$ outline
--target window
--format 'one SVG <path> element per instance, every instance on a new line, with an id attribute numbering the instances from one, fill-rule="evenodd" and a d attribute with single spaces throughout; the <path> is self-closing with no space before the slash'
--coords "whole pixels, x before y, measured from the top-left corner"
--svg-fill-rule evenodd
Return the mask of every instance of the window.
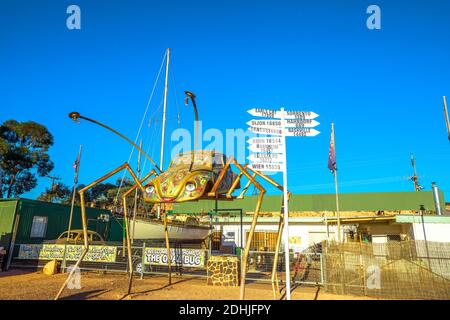
<path id="1" fill-rule="evenodd" d="M 34 216 L 33 218 L 30 236 L 30 238 L 44 238 L 45 236 L 47 226 L 48 218 L 49 217 L 39 216 Z"/>

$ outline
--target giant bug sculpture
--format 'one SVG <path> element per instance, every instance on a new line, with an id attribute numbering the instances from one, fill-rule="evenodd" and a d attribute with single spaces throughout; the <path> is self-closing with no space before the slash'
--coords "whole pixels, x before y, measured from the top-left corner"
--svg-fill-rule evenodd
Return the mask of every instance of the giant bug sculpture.
<path id="1" fill-rule="evenodd" d="M 194 94 L 185 90 L 187 106 L 190 98 L 195 112 L 195 130 L 194 151 L 179 154 L 171 163 L 168 169 L 163 172 L 148 154 L 132 141 L 117 131 L 99 122 L 81 115 L 77 112 L 70 112 L 69 117 L 77 122 L 81 119 L 94 123 L 114 133 L 124 139 L 136 148 L 153 164 L 154 168 L 140 180 L 127 162 L 123 164 L 83 188 L 79 191 L 84 238 L 83 252 L 60 289 L 55 299 L 59 298 L 69 281 L 89 250 L 89 242 L 87 234 L 87 224 L 84 195 L 87 190 L 116 174 L 124 170 L 128 171 L 136 184 L 121 196 L 123 201 L 128 267 L 128 295 L 131 291 L 133 274 L 133 267 L 127 205 L 127 197 L 138 188 L 142 193 L 144 201 L 152 205 L 157 204 L 163 206 L 168 203 L 178 203 L 203 199 L 218 200 L 226 200 L 241 199 L 252 184 L 259 191 L 251 225 L 242 256 L 240 286 L 240 299 L 245 299 L 245 283 L 249 250 L 257 223 L 263 199 L 266 191 L 258 180 L 263 179 L 283 192 L 283 187 L 267 175 L 252 169 L 246 164 L 239 164 L 232 156 L 228 157 L 220 153 L 214 151 L 196 150 L 196 145 L 198 130 L 198 113 Z M 280 291 L 277 274 L 278 259 L 284 218 L 283 200 L 281 202 L 277 238 L 271 277 L 274 299 L 280 298 Z M 170 268 L 171 269 L 169 239 L 167 229 L 167 215 L 164 211 L 164 221 L 169 273 L 169 284 L 171 283 Z M 248 180 L 246 184 L 238 196 L 233 195 L 234 191 L 240 188 L 240 182 L 244 175 Z M 236 168 L 238 173 L 232 172 L 232 165 Z"/>

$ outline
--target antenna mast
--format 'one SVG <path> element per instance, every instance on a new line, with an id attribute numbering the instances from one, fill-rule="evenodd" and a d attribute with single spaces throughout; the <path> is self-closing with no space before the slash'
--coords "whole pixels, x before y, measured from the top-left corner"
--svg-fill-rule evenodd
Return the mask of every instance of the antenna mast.
<path id="1" fill-rule="evenodd" d="M 417 192 L 422 190 L 423 188 L 419 183 L 417 174 L 416 170 L 415 159 L 414 155 L 411 153 L 410 157 L 411 159 L 411 164 L 413 168 L 414 172 L 414 174 L 411 178 L 412 182 L 413 180 L 415 191 Z"/>

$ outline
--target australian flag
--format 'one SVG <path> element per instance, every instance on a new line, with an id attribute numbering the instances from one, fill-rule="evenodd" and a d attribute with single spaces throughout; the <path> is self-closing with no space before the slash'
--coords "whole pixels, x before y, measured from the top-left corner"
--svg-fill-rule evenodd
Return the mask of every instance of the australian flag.
<path id="1" fill-rule="evenodd" d="M 333 125 L 332 129 L 330 141 L 330 145 L 328 161 L 328 167 L 331 171 L 333 173 L 337 170 L 336 161 L 335 145 L 334 138 L 334 127 Z"/>
<path id="2" fill-rule="evenodd" d="M 73 169 L 75 170 L 74 183 L 77 184 L 78 182 L 78 174 L 79 170 L 80 160 L 81 155 L 79 153 L 78 156 L 73 165 Z"/>

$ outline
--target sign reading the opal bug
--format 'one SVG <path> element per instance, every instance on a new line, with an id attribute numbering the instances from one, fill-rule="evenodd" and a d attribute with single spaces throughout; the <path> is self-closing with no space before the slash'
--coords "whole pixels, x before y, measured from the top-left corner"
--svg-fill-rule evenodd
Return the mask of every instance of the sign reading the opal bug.
<path id="1" fill-rule="evenodd" d="M 171 261 L 171 265 L 180 265 L 184 267 L 205 267 L 205 251 L 198 249 L 177 249 L 171 248 L 170 251 Z M 145 248 L 145 265 L 168 265 L 167 248 Z"/>
<path id="2" fill-rule="evenodd" d="M 19 250 L 18 259 L 45 260 L 64 260 L 64 254 L 67 261 L 77 261 L 83 252 L 83 245 L 69 245 L 65 246 L 64 244 L 21 244 Z M 98 246 L 89 246 L 89 250 L 83 260 L 83 261 L 94 262 L 115 262 L 116 258 L 116 252 L 117 248 L 113 246 Z"/>

